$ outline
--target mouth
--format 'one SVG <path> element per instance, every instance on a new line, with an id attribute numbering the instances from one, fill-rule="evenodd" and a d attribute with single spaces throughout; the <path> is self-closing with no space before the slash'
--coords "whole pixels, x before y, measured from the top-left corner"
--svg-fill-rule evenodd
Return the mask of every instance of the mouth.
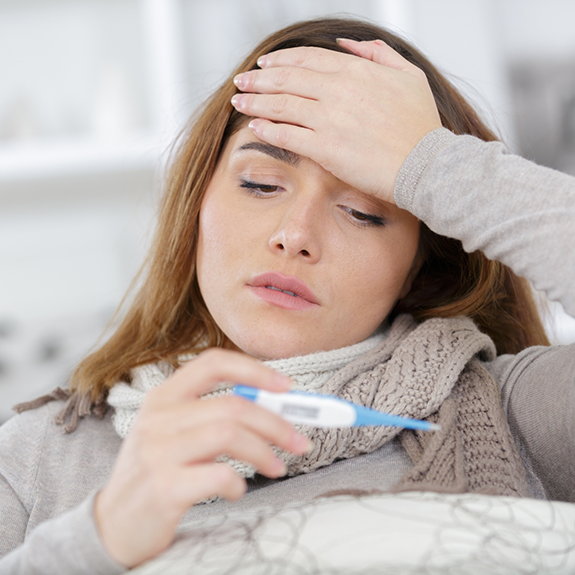
<path id="1" fill-rule="evenodd" d="M 313 308 L 320 305 L 314 294 L 306 284 L 294 276 L 285 276 L 277 272 L 267 272 L 256 276 L 246 285 L 259 297 L 270 304 L 287 309 L 301 310 Z"/>
<path id="2" fill-rule="evenodd" d="M 288 290 L 281 290 L 281 289 L 271 285 L 266 285 L 265 288 L 283 292 L 284 293 L 293 297 L 299 297 L 297 294 Z"/>

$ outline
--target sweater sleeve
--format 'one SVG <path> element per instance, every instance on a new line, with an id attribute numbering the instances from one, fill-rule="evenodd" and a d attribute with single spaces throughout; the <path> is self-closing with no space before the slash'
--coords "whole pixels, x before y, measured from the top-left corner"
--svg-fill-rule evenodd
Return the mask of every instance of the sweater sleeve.
<path id="1" fill-rule="evenodd" d="M 482 250 L 487 257 L 500 261 L 531 281 L 537 289 L 545 291 L 550 299 L 560 301 L 568 313 L 575 317 L 575 253 L 572 242 L 575 225 L 575 178 L 535 164 L 508 153 L 501 143 L 487 143 L 470 136 L 456 136 L 447 130 L 438 129 L 424 137 L 405 162 L 396 180 L 395 197 L 398 206 L 413 213 L 437 233 L 461 240 L 466 251 Z M 575 502 L 575 435 L 573 428 L 575 409 L 575 345 L 528 348 L 516 356 L 508 355 L 498 357 L 488 367 L 501 386 L 503 406 L 520 451 L 541 481 L 549 498 Z"/>
<path id="2" fill-rule="evenodd" d="M 528 460 L 544 488 L 548 499 L 575 502 L 575 439 L 573 431 L 575 416 L 575 344 L 567 346 L 543 347 L 539 346 L 526 349 L 516 356 L 504 355 L 499 357 L 487 367 L 498 381 L 503 382 L 502 393 L 503 407 L 522 456 Z"/>
<path id="3" fill-rule="evenodd" d="M 436 233 L 461 240 L 466 251 L 481 250 L 488 258 L 502 262 L 519 275 L 528 278 L 538 290 L 544 291 L 551 300 L 561 302 L 568 313 L 575 318 L 575 254 L 571 241 L 575 227 L 575 178 L 551 169 L 536 165 L 518 156 L 509 154 L 503 144 L 496 142 L 487 143 L 472 136 L 457 136 L 441 127 L 423 138 L 409 156 L 397 177 L 395 188 L 395 199 L 398 206 L 409 211 L 424 222 Z"/>
<path id="4" fill-rule="evenodd" d="M 43 523 L 35 529 L 25 542 L 0 560 L 0 575 L 21 573 L 44 575 L 48 565 L 50 571 L 62 575 L 114 575 L 123 573 L 127 570 L 119 565 L 111 558 L 103 547 L 97 531 L 93 514 L 95 492 L 76 509 Z"/>
<path id="5" fill-rule="evenodd" d="M 54 573 L 62 575 L 85 574 L 113 575 L 124 573 L 126 569 L 114 561 L 103 546 L 97 528 L 93 511 L 96 488 L 88 490 L 63 512 L 39 520 L 37 508 L 47 501 L 57 499 L 57 491 L 73 492 L 74 486 L 68 482 L 74 478 L 74 473 L 60 473 L 58 485 L 47 481 L 40 468 L 40 461 L 50 439 L 46 440 L 48 426 L 54 406 L 48 406 L 16 416 L 0 427 L 0 575 Z M 51 432 L 62 440 L 64 446 L 65 437 L 59 428 Z M 61 455 L 65 458 L 71 458 L 71 451 L 68 445 L 68 451 Z M 70 467 L 75 465 L 74 461 L 69 461 Z M 56 465 L 61 468 L 59 460 Z"/>
<path id="6" fill-rule="evenodd" d="M 0 558 L 7 554 L 16 547 L 24 540 L 29 516 L 22 503 L 13 489 L 3 476 L 0 475 Z"/>

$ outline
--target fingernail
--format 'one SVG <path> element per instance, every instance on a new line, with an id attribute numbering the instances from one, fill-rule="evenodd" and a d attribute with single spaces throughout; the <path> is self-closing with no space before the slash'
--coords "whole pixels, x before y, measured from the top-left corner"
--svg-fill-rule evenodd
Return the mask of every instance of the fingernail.
<path id="1" fill-rule="evenodd" d="M 350 39 L 344 38 L 336 38 L 336 41 L 339 45 L 339 43 L 348 41 L 349 42 L 353 42 L 355 41 Z"/>
<path id="2" fill-rule="evenodd" d="M 263 68 L 266 66 L 267 62 L 267 56 L 265 55 L 261 56 L 260 56 L 257 61 L 257 65 L 261 68 Z"/>
<path id="3" fill-rule="evenodd" d="M 231 99 L 231 103 L 235 108 L 239 109 L 242 107 L 243 103 L 243 96 L 240 94 L 235 94 Z"/>
<path id="4" fill-rule="evenodd" d="M 313 441 L 312 441 L 308 439 L 307 448 L 306 446 L 305 454 L 310 454 L 313 450 L 315 445 L 314 445 Z"/>
<path id="5" fill-rule="evenodd" d="M 246 80 L 244 74 L 239 74 L 234 77 L 233 81 L 236 86 L 240 89 L 242 90 L 244 89 L 246 84 Z"/>
<path id="6" fill-rule="evenodd" d="M 254 119 L 249 122 L 248 126 L 253 132 L 257 132 L 258 129 L 260 125 L 260 120 L 258 119 Z"/>
<path id="7" fill-rule="evenodd" d="M 277 476 L 280 477 L 284 477 L 287 473 L 287 467 L 285 463 L 279 459 L 277 459 L 277 465 L 278 471 Z"/>

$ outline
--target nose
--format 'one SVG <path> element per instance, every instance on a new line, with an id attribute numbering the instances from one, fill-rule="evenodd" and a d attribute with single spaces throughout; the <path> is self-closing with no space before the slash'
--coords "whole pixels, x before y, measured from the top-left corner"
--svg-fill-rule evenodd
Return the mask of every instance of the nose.
<path id="1" fill-rule="evenodd" d="M 292 258 L 301 257 L 308 263 L 314 263 L 320 260 L 321 254 L 321 211 L 314 200 L 301 198 L 286 206 L 285 211 L 281 214 L 279 223 L 270 236 L 269 245 L 271 250 L 277 254 Z"/>

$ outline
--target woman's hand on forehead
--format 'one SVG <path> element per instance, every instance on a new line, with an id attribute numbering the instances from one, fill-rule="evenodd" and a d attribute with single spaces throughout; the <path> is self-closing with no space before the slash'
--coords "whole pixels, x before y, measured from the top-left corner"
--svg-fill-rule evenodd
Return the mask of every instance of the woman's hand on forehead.
<path id="1" fill-rule="evenodd" d="M 340 45 L 358 56 L 315 47 L 300 47 L 273 52 L 261 57 L 258 62 L 261 68 L 237 76 L 234 81 L 243 94 L 235 95 L 231 102 L 239 112 L 255 118 L 249 126 L 259 139 L 310 158 L 350 186 L 392 203 L 395 180 L 404 161 L 422 137 L 442 124 L 425 74 L 380 40 L 369 42 L 340 40 Z"/>

